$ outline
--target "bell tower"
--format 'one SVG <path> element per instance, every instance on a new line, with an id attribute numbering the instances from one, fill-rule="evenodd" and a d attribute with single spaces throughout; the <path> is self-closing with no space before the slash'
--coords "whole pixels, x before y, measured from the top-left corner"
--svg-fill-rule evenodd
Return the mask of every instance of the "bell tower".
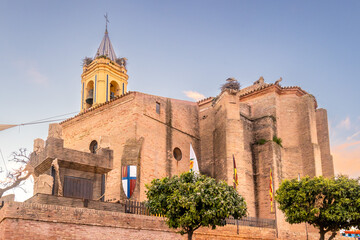
<path id="1" fill-rule="evenodd" d="M 107 15 L 105 15 L 106 21 L 106 27 L 105 34 L 95 55 L 94 58 L 85 57 L 83 61 L 83 72 L 81 76 L 81 82 L 82 86 L 81 95 L 81 112 L 85 111 L 90 108 L 111 100 L 127 92 L 127 83 L 128 77 L 126 67 L 127 58 L 117 58 L 112 45 L 108 34 L 107 25 L 108 22 Z"/>

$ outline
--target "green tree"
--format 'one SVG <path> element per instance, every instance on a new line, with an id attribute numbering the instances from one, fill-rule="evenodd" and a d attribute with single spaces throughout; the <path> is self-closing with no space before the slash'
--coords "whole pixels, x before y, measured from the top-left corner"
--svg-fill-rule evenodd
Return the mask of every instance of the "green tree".
<path id="1" fill-rule="evenodd" d="M 307 223 L 319 229 L 320 236 L 320 240 L 324 240 L 326 232 L 331 232 L 329 239 L 334 239 L 339 229 L 348 228 L 352 226 L 359 227 L 360 221 L 360 190 L 359 179 L 350 179 L 345 176 L 340 176 L 336 178 L 325 178 L 321 176 L 312 178 L 307 177 L 303 178 L 299 181 L 295 179 L 291 180 L 284 180 L 276 192 L 276 199 L 279 204 L 279 209 L 284 212 L 286 219 L 290 224 L 303 223 Z"/>
<path id="2" fill-rule="evenodd" d="M 218 182 L 213 178 L 202 175 L 197 175 L 191 172 L 188 172 L 171 178 L 166 177 L 162 179 L 154 179 L 150 185 L 146 185 L 148 190 L 146 194 L 148 199 L 147 203 L 150 213 L 163 215 L 166 219 L 167 225 L 171 228 L 181 228 L 180 234 L 188 234 L 188 239 L 191 240 L 194 231 L 202 226 L 212 227 L 213 230 L 217 226 L 223 226 L 225 223 L 225 219 L 232 215 L 236 220 L 246 215 L 246 204 L 242 196 L 237 193 L 233 187 L 229 186 L 226 182 L 222 181 Z"/>

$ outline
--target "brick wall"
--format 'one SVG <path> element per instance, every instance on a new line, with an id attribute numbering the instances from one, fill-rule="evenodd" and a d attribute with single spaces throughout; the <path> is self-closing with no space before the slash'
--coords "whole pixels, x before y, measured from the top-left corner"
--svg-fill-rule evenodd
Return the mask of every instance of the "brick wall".
<path id="1" fill-rule="evenodd" d="M 26 203 L 42 204 L 60 206 L 78 208 L 85 208 L 85 206 L 87 206 L 86 208 L 91 209 L 108 211 L 117 212 L 125 212 L 125 206 L 123 203 L 119 203 L 103 202 L 96 200 L 86 200 L 79 198 L 74 198 L 54 196 L 55 195 L 42 194 L 38 193 L 26 201 Z"/>
<path id="2" fill-rule="evenodd" d="M 322 170 L 323 176 L 327 177 L 331 177 L 334 176 L 334 172 L 333 159 L 330 153 L 330 148 L 329 131 L 328 126 L 327 111 L 321 108 L 316 110 L 316 118 L 317 134 L 319 145 L 321 152 Z"/>
<path id="3" fill-rule="evenodd" d="M 138 166 L 137 183 L 132 200 L 145 201 L 145 185 L 153 179 L 182 173 L 189 170 L 189 143 L 192 143 L 199 162 L 200 171 L 217 179 L 233 184 L 233 154 L 237 165 L 239 185 L 237 189 L 247 202 L 249 215 L 267 218 L 275 218 L 274 213 L 269 213 L 269 168 L 273 167 L 275 189 L 279 186 L 281 179 L 307 175 L 311 176 L 320 175 L 324 170 L 329 177 L 333 171 L 332 159 L 328 145 L 328 137 L 326 113 L 321 110 L 316 110 L 316 103 L 313 97 L 297 87 L 283 88 L 277 85 L 263 85 L 257 91 L 249 89 L 244 92 L 223 92 L 218 97 L 197 103 L 177 100 L 135 92 L 126 95 L 118 99 L 68 121 L 62 123 L 65 146 L 82 151 L 89 151 L 89 145 L 92 140 L 109 139 L 110 147 L 114 152 L 114 168 L 106 177 L 106 199 L 124 199 L 121 181 L 121 166 L 130 164 Z M 291 226 L 285 223 L 284 216 L 277 210 L 279 229 L 288 234 L 295 231 L 301 234 L 305 227 L 301 225 Z M 270 142 L 263 146 L 254 145 L 259 139 L 272 140 L 273 136 L 283 139 L 282 148 Z M 176 161 L 172 153 L 175 146 L 182 150 L 182 160 Z M 156 104 L 160 104 L 160 113 L 156 112 Z"/>
<path id="4" fill-rule="evenodd" d="M 74 119 L 62 123 L 64 145 L 68 148 L 89 152 L 89 146 L 92 140 L 97 140 L 98 144 L 102 138 L 107 138 L 114 155 L 113 170 L 107 174 L 105 198 L 115 200 L 123 200 L 127 197 L 123 192 L 121 181 L 121 166 L 134 165 L 138 166 L 137 175 L 137 181 L 134 193 L 131 199 L 141 201 L 145 200 L 145 185 L 155 178 L 177 175 L 189 170 L 189 143 L 192 143 L 197 156 L 200 160 L 200 151 L 198 117 L 198 108 L 196 103 L 171 99 L 134 92 L 128 94 L 117 100 L 109 103 L 105 106 L 97 108 Z M 173 155 L 173 151 L 176 146 L 182 151 L 182 159 L 178 162 Z M 160 113 L 156 113 L 156 103 L 160 104 Z"/>
<path id="5" fill-rule="evenodd" d="M 113 212 L 101 211 L 89 209 L 58 206 L 53 205 L 39 204 L 17 203 L 13 202 L 6 205 L 0 210 L 0 233 L 1 239 L 87 239 L 186 239 L 186 236 L 182 236 L 167 227 L 161 218 Z M 275 234 L 273 229 L 263 229 L 239 226 L 239 235 L 235 225 L 228 225 L 224 227 L 219 227 L 215 230 L 211 230 L 207 228 L 197 230 L 194 235 L 194 239 L 274 239 Z"/>
<path id="6" fill-rule="evenodd" d="M 179 234 L 174 230 L 167 227 L 162 218 L 97 210 L 82 208 L 77 208 L 43 204 L 11 202 L 5 205 L 0 211 L 0 239 L 8 240 L 29 239 L 45 240 L 54 239 L 123 239 L 146 240 L 151 239 L 158 240 L 165 239 L 184 240 L 188 238 Z M 282 238 L 276 238 L 276 229 L 250 227 L 231 225 L 227 225 L 223 227 L 218 227 L 214 230 L 207 228 L 201 228 L 195 231 L 193 238 L 195 240 L 211 239 L 214 240 L 233 239 L 244 240 L 271 240 L 279 239 L 283 240 L 287 239 L 306 240 L 306 235 L 304 229 L 300 232 L 285 231 L 281 232 Z M 320 236 L 309 227 L 309 240 L 315 240 Z"/>

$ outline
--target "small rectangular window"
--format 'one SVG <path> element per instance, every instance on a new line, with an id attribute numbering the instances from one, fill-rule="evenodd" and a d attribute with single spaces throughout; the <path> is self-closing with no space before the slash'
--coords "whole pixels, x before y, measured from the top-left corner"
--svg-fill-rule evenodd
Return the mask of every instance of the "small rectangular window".
<path id="1" fill-rule="evenodd" d="M 156 113 L 160 114 L 160 103 L 158 102 L 156 102 Z"/>

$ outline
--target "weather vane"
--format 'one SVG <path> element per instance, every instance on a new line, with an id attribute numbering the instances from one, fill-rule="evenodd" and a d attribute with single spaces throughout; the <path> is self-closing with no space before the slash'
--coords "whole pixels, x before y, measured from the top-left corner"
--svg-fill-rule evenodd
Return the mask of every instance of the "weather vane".
<path id="1" fill-rule="evenodd" d="M 106 20 L 106 33 L 107 31 L 107 25 L 109 22 L 108 18 L 108 14 L 106 13 L 104 16 Z"/>

